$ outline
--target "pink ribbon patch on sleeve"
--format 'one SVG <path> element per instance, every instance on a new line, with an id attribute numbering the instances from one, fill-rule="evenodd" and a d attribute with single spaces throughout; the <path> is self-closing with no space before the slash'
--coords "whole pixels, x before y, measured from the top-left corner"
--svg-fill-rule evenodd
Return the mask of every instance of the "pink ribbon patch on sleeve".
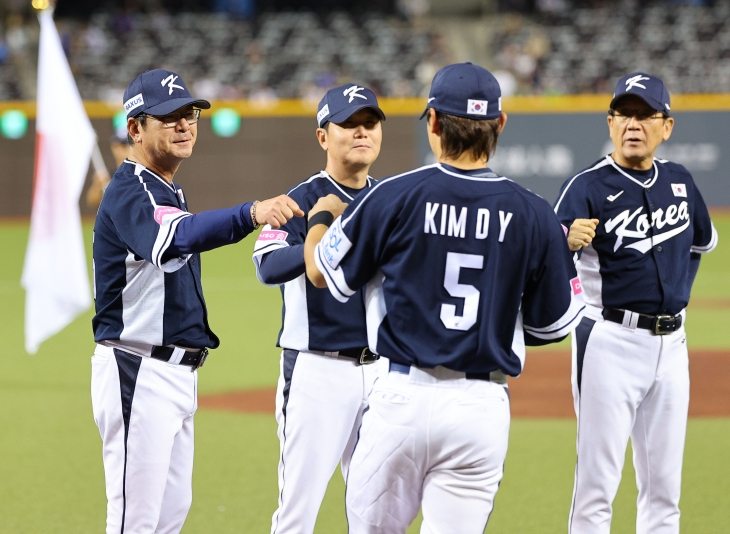
<path id="1" fill-rule="evenodd" d="M 154 219 L 157 223 L 161 225 L 163 217 L 167 215 L 178 213 L 182 213 L 182 210 L 174 207 L 164 206 L 155 208 Z"/>
<path id="2" fill-rule="evenodd" d="M 579 278 L 577 277 L 572 279 L 571 278 L 570 284 L 571 282 L 571 287 L 574 295 L 578 295 L 578 294 L 582 293 L 583 289 L 582 290 L 582 285 Z"/>
<path id="3" fill-rule="evenodd" d="M 278 230 L 267 230 L 261 232 L 258 237 L 256 241 L 285 241 L 289 233 L 284 231 Z"/>

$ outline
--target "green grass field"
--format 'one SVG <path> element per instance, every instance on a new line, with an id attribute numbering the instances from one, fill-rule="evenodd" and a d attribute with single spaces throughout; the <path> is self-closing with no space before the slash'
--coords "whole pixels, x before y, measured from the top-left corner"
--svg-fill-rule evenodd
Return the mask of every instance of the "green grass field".
<path id="1" fill-rule="evenodd" d="M 23 349 L 23 292 L 19 284 L 28 230 L 24 223 L 4 223 L 0 225 L 0 242 L 8 253 L 0 266 L 0 329 L 2 333 L 0 389 L 0 533 L 92 533 L 104 530 L 105 501 L 100 439 L 92 418 L 89 387 L 92 348 L 91 310 L 42 346 L 37 356 L 28 356 Z M 183 533 L 267 533 L 277 497 L 276 472 L 278 449 L 275 420 L 272 416 L 229 413 L 201 410 L 196 417 L 196 458 L 193 505 Z M 200 394 L 275 386 L 278 370 L 278 351 L 274 346 L 281 318 L 279 291 L 257 283 L 250 258 L 252 238 L 239 245 L 204 254 L 203 277 L 211 324 L 223 341 L 220 349 L 213 352 L 200 375 Z M 575 426 L 573 420 L 517 420 L 513 421 L 505 475 L 487 533 L 566 533 L 575 458 Z M 682 529 L 686 533 L 728 533 L 730 522 L 730 464 L 726 458 L 730 447 L 730 419 L 707 419 L 690 420 L 684 469 Z M 704 260 L 692 296 L 726 300 L 730 297 L 730 216 L 715 216 L 721 246 Z M 690 348 L 730 348 L 730 308 L 706 307 L 692 310 L 687 326 Z M 342 477 L 335 473 L 316 526 L 319 533 L 345 533 Z M 633 532 L 636 490 L 629 459 L 615 507 L 613 533 Z M 417 523 L 409 532 L 418 532 Z"/>

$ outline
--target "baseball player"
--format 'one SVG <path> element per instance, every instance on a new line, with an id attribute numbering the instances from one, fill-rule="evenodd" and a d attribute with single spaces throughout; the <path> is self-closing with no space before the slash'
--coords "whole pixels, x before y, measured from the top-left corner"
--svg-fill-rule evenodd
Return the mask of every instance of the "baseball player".
<path id="1" fill-rule="evenodd" d="M 208 348 L 217 348 L 219 340 L 209 327 L 201 283 L 200 252 L 239 241 L 264 221 L 277 228 L 293 215 L 303 215 L 294 201 L 283 195 L 274 199 L 191 215 L 184 193 L 172 179 L 181 162 L 191 155 L 197 135 L 197 123 L 201 110 L 210 108 L 208 101 L 192 98 L 180 76 L 165 70 L 152 70 L 139 75 L 123 94 L 133 154 L 116 171 L 103 197 L 95 222 L 93 247 L 96 314 L 92 323 L 97 347 L 92 358 L 91 391 L 94 417 L 102 438 L 107 500 L 107 534 L 179 533 L 192 500 L 193 416 L 197 407 L 197 368 L 204 363 Z"/>
<path id="2" fill-rule="evenodd" d="M 272 518 L 272 534 L 312 533 L 328 483 L 340 460 L 345 478 L 368 394 L 385 361 L 369 351 L 365 318 L 365 291 L 360 291 L 346 303 L 340 303 L 325 289 L 317 289 L 306 279 L 303 248 L 308 228 L 304 219 L 292 219 L 278 231 L 265 227 L 257 240 L 253 256 L 259 278 L 264 284 L 281 285 L 283 300 L 283 324 L 277 345 L 282 346 L 281 371 L 277 389 L 276 413 L 280 443 L 278 508 Z M 318 106 L 316 135 L 327 156 L 326 168 L 289 190 L 288 194 L 306 212 L 322 197 L 332 194 L 349 203 L 359 194 L 372 188 L 375 182 L 368 175 L 368 170 L 379 154 L 382 136 L 381 121 L 386 119 L 371 89 L 349 83 L 328 91 Z"/>
<path id="3" fill-rule="evenodd" d="M 671 136 L 674 120 L 670 115 L 670 97 L 661 79 L 638 71 L 619 80 L 608 114 L 608 128 L 615 150 L 565 183 L 554 208 L 563 225 L 570 228 L 567 240 L 572 251 L 578 251 L 578 267 L 587 309 L 573 339 L 573 395 L 578 424 L 577 450 L 578 454 L 569 529 L 572 534 L 609 534 L 613 501 L 619 485 L 627 442 L 631 436 L 638 488 L 636 533 L 667 534 L 679 532 L 679 498 L 689 396 L 688 357 L 684 326 L 685 311 L 700 255 L 715 248 L 718 238 L 704 202 L 689 172 L 681 165 L 653 158 L 657 147 Z"/>
<path id="4" fill-rule="evenodd" d="M 546 201 L 486 167 L 507 118 L 501 110 L 501 92 L 497 80 L 485 69 L 469 63 L 446 66 L 436 74 L 429 94 L 427 134 L 438 163 L 385 179 L 355 199 L 340 218 L 344 205 L 335 195 L 322 198 L 309 213 L 309 231 L 305 244 L 306 273 L 315 286 L 327 286 L 334 297 L 345 303 L 365 286 L 370 350 L 390 359 L 389 373 L 374 384 L 349 470 L 346 495 L 347 517 L 351 533 L 404 533 L 422 505 L 424 532 L 471 534 L 484 532 L 502 475 L 507 446 L 510 417 L 506 376 L 519 376 L 524 364 L 525 344 L 542 344 L 563 339 L 578 323 L 583 305 L 575 269 L 561 226 Z"/>

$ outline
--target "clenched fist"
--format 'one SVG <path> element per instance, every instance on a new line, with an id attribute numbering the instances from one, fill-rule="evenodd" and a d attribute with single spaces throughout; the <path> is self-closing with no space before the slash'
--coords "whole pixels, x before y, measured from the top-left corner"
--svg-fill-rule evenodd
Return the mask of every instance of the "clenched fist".
<path id="1" fill-rule="evenodd" d="M 255 207 L 255 217 L 254 223 L 261 225 L 268 224 L 274 229 L 278 229 L 290 219 L 295 216 L 300 217 L 304 216 L 304 212 L 299 207 L 295 201 L 286 195 L 281 195 L 274 198 L 258 202 Z M 252 206 L 252 215 L 254 212 Z"/>
<path id="2" fill-rule="evenodd" d="M 341 215 L 345 210 L 349 204 L 343 202 L 339 197 L 333 194 L 330 194 L 326 196 L 319 198 L 316 204 L 311 209 L 308 214 L 308 218 L 310 218 L 315 214 L 322 211 L 328 211 L 332 213 L 335 219 Z"/>
<path id="3" fill-rule="evenodd" d="M 575 252 L 588 245 L 591 243 L 596 234 L 596 230 L 599 220 L 597 219 L 575 219 L 570 228 L 567 239 L 570 250 Z"/>

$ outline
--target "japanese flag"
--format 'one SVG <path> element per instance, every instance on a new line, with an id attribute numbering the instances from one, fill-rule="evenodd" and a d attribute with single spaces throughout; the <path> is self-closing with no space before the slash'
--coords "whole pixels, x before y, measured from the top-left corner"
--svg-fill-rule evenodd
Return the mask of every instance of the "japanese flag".
<path id="1" fill-rule="evenodd" d="M 26 291 L 25 326 L 25 344 L 28 353 L 35 354 L 42 342 L 62 330 L 78 316 L 88 310 L 92 303 L 79 207 L 79 199 L 97 138 L 85 110 L 54 23 L 51 8 L 39 13 L 40 29 L 37 94 L 36 139 L 34 186 L 29 238 L 21 282 Z"/>
<path id="2" fill-rule="evenodd" d="M 672 183 L 671 186 L 675 197 L 687 197 L 687 191 L 685 185 L 686 184 L 676 184 Z"/>
<path id="3" fill-rule="evenodd" d="M 487 112 L 488 105 L 488 101 L 474 100 L 470 99 L 468 100 L 467 113 L 470 114 L 486 116 Z"/>

